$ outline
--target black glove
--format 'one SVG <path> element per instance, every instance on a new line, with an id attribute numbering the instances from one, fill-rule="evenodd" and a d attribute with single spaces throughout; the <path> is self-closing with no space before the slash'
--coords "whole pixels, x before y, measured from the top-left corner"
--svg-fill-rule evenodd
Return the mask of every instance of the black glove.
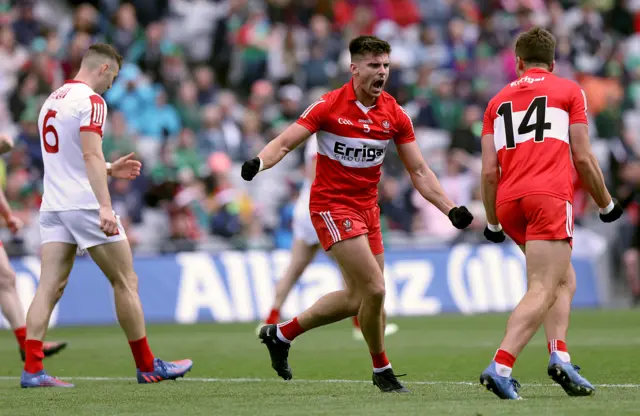
<path id="1" fill-rule="evenodd" d="M 613 208 L 609 213 L 605 214 L 600 213 L 599 215 L 602 222 L 609 223 L 615 221 L 621 217 L 624 211 L 622 205 L 615 199 L 613 199 L 614 206 Z"/>
<path id="2" fill-rule="evenodd" d="M 252 159 L 243 163 L 241 170 L 241 175 L 243 179 L 247 181 L 251 181 L 255 177 L 259 171 L 260 167 L 260 158 L 256 157 Z"/>
<path id="3" fill-rule="evenodd" d="M 501 243 L 505 241 L 506 237 L 506 236 L 503 230 L 498 231 L 494 231 L 490 230 L 488 226 L 487 226 L 484 231 L 484 235 L 486 239 L 494 243 Z"/>
<path id="4" fill-rule="evenodd" d="M 450 220 L 454 227 L 458 229 L 463 229 L 470 225 L 474 217 L 468 210 L 464 205 L 460 207 L 456 207 L 452 208 L 448 214 Z"/>

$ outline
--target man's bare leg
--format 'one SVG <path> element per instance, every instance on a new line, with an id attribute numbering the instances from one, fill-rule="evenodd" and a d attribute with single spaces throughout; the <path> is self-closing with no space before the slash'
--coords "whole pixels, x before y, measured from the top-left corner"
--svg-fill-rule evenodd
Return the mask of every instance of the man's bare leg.
<path id="1" fill-rule="evenodd" d="M 566 342 L 569 325 L 572 300 L 576 289 L 576 274 L 572 264 L 570 264 L 567 276 L 564 280 L 559 283 L 557 290 L 556 301 L 547 314 L 543 322 L 547 343 L 549 353 L 558 352 L 560 357 L 567 362 L 571 361 L 567 349 Z M 525 247 L 520 245 L 519 248 L 525 253 Z"/>
<path id="2" fill-rule="evenodd" d="M 184 376 L 191 368 L 192 364 L 191 360 L 184 360 L 177 362 L 166 362 L 156 359 L 149 346 L 147 338 L 143 311 L 138 292 L 138 278 L 133 268 L 133 261 L 130 247 L 127 240 L 103 244 L 92 247 L 88 249 L 92 258 L 109 280 L 113 288 L 117 318 L 128 340 L 138 372 L 138 383 L 152 383 Z"/>
<path id="3" fill-rule="evenodd" d="M 64 291 L 75 259 L 76 245 L 58 242 L 44 243 L 41 248 L 41 271 L 39 284 L 27 314 L 27 338 L 25 342 L 25 372 L 33 374 L 43 370 L 42 358 L 44 358 L 43 343 L 49 323 L 51 314 L 54 308 Z"/>
<path id="4" fill-rule="evenodd" d="M 571 304 L 576 288 L 576 274 L 574 268 L 570 265 L 566 278 L 558 287 L 556 301 L 545 318 L 544 325 L 550 357 L 547 372 L 550 377 L 563 388 L 569 396 L 590 396 L 595 394 L 595 389 L 591 383 L 578 372 L 579 368 L 571 364 L 571 359 L 567 349 L 566 341 L 570 318 Z"/>
<path id="5" fill-rule="evenodd" d="M 280 311 L 288 295 L 294 286 L 298 281 L 306 268 L 313 260 L 320 245 L 309 245 L 299 239 L 295 239 L 292 245 L 290 261 L 288 266 L 283 276 L 278 282 L 275 289 L 275 298 L 269 315 L 265 321 L 266 324 L 274 324 L 279 322 L 280 318 Z"/>
<path id="6" fill-rule="evenodd" d="M 623 260 L 625 275 L 631 291 L 634 305 L 637 306 L 640 302 L 640 253 L 638 249 L 633 247 L 626 250 L 623 256 Z"/>
<path id="7" fill-rule="evenodd" d="M 527 292 L 514 310 L 507 324 L 506 334 L 499 348 L 509 353 L 516 358 L 541 325 L 548 312 L 556 300 L 558 285 L 566 278 L 570 263 L 571 249 L 570 245 L 564 240 L 552 241 L 535 240 L 526 242 L 526 255 L 528 286 Z"/>
<path id="8" fill-rule="evenodd" d="M 547 314 L 544 320 L 543 324 L 547 341 L 548 350 L 550 354 L 555 352 L 564 362 L 570 362 L 570 358 L 566 344 L 568 330 L 569 326 L 572 300 L 576 289 L 576 274 L 572 265 L 570 265 L 566 278 L 558 285 L 556 297 L 556 301 Z"/>
<path id="9" fill-rule="evenodd" d="M 344 319 L 357 313 L 361 318 L 361 324 L 366 337 L 371 339 L 373 351 L 380 352 L 383 348 L 382 337 L 380 325 L 381 319 L 381 310 L 376 313 L 376 305 L 383 305 L 384 299 L 384 279 L 378 264 L 370 249 L 366 234 L 349 239 L 341 241 L 333 245 L 331 250 L 345 278 L 346 289 L 330 293 L 324 296 L 308 309 L 299 315 L 296 319 L 304 330 L 308 330 Z"/>
<path id="10" fill-rule="evenodd" d="M 525 251 L 526 259 L 528 287 L 527 292 L 513 311 L 508 321 L 505 336 L 489 367 L 480 375 L 480 382 L 502 399 L 519 399 L 517 384 L 511 379 L 511 371 L 517 357 L 542 324 L 550 309 L 556 301 L 558 285 L 566 279 L 570 263 L 571 248 L 567 241 L 563 240 L 551 241 L 535 240 L 527 242 Z"/>
<path id="11" fill-rule="evenodd" d="M 14 331 L 20 328 L 24 329 L 26 326 L 26 317 L 17 291 L 16 280 L 16 273 L 11 267 L 8 257 L 4 248 L 0 246 L 0 306 L 2 313 L 9 323 L 10 326 Z M 22 341 L 18 340 L 23 349 L 24 337 Z"/>
<path id="12" fill-rule="evenodd" d="M 21 356 L 23 361 L 25 360 L 25 345 L 27 333 L 26 326 L 26 318 L 22 303 L 17 290 L 16 281 L 16 274 L 10 264 L 9 259 L 4 249 L 0 244 L 0 306 L 2 313 L 9 323 L 18 343 Z M 43 344 L 43 352 L 46 357 L 56 354 L 67 346 L 67 342 L 48 342 Z"/>
<path id="13" fill-rule="evenodd" d="M 110 282 L 113 288 L 117 318 L 128 340 L 133 341 L 146 337 L 146 331 L 142 307 L 138 293 L 138 278 L 133 268 L 133 261 L 131 251 L 127 239 L 117 242 L 98 245 L 88 249 L 89 254 Z"/>
<path id="14" fill-rule="evenodd" d="M 382 271 L 383 256 L 373 256 L 366 234 L 342 241 L 333 245 L 331 250 L 342 271 L 345 281 L 346 289 L 330 293 L 324 296 L 308 309 L 292 320 L 278 325 L 266 325 L 260 332 L 260 337 L 269 350 L 272 366 L 281 377 L 287 380 L 292 378 L 292 373 L 288 363 L 288 354 L 290 342 L 305 331 L 341 320 L 357 313 L 361 321 L 363 333 L 371 354 L 374 368 L 374 384 L 384 391 L 408 391 L 397 380 L 384 350 L 384 298 L 385 294 L 384 279 Z"/>

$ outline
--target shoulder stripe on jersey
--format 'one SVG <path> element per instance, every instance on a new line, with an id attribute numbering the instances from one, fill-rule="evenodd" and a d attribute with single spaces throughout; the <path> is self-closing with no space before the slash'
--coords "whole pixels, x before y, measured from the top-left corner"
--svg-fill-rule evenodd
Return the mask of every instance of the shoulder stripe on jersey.
<path id="1" fill-rule="evenodd" d="M 301 118 L 306 118 L 306 117 L 315 106 L 317 106 L 317 105 L 325 102 L 325 100 L 321 99 L 310 105 L 301 116 Z"/>
<path id="2" fill-rule="evenodd" d="M 411 118 L 402 106 L 399 106 L 400 110 L 406 115 L 410 123 L 412 131 L 414 128 L 413 123 Z"/>
<path id="3" fill-rule="evenodd" d="M 581 88 L 581 92 L 583 96 L 584 102 L 585 116 L 587 113 L 587 99 L 585 91 L 582 89 Z"/>
<path id="4" fill-rule="evenodd" d="M 106 106 L 103 99 L 97 95 L 90 96 L 90 101 L 92 106 L 91 111 L 90 125 L 94 127 L 102 128 L 104 124 L 106 115 Z"/>
<path id="5" fill-rule="evenodd" d="M 92 114 L 93 116 L 92 120 L 93 124 L 100 125 L 103 123 L 103 105 L 99 103 L 94 103 L 93 106 Z"/>

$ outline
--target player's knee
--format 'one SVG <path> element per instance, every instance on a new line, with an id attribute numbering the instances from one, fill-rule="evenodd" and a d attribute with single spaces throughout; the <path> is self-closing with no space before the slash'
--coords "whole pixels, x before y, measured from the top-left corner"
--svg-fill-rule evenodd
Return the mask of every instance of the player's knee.
<path id="1" fill-rule="evenodd" d="M 123 273 L 119 273 L 111 279 L 112 287 L 116 290 L 124 290 L 132 292 L 138 292 L 138 279 L 137 275 L 133 272 L 125 272 Z"/>
<path id="2" fill-rule="evenodd" d="M 558 292 L 563 291 L 564 291 L 568 292 L 571 296 L 572 298 L 574 294 L 575 294 L 577 286 L 576 280 L 574 279 L 567 279 L 559 285 Z"/>
<path id="3" fill-rule="evenodd" d="M 3 292 L 13 290 L 15 290 L 16 286 L 16 273 L 12 270 L 7 271 L 7 272 L 0 274 L 0 291 Z"/>
<path id="4" fill-rule="evenodd" d="M 548 309 L 552 306 L 555 301 L 557 297 L 557 286 L 553 287 L 546 286 L 540 283 L 535 283 L 530 286 L 528 292 L 536 299 L 540 302 L 542 306 Z"/>
<path id="5" fill-rule="evenodd" d="M 386 294 L 386 290 L 385 288 L 384 281 L 375 281 L 371 282 L 365 286 L 364 291 L 362 295 L 372 299 L 383 301 Z"/>
<path id="6" fill-rule="evenodd" d="M 63 280 L 62 280 L 58 286 L 55 290 L 54 295 L 56 299 L 56 301 L 60 299 L 68 283 L 68 278 Z"/>

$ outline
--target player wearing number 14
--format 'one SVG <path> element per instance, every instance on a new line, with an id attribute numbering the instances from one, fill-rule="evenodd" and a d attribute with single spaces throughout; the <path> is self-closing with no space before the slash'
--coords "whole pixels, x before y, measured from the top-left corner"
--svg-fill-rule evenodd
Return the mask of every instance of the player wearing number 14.
<path id="1" fill-rule="evenodd" d="M 579 368 L 571 363 L 566 343 L 571 303 L 576 286 L 576 274 L 570 262 L 573 233 L 573 165 L 600 209 L 603 222 L 612 222 L 622 216 L 622 208 L 607 191 L 598 163 L 591 151 L 588 129 L 586 96 L 577 83 L 553 75 L 556 39 L 544 29 L 534 28 L 519 36 L 515 46 L 519 79 L 508 85 L 490 101 L 485 114 L 482 136 L 482 195 L 487 215 L 488 225 L 485 231 L 486 238 L 497 243 L 504 241 L 506 232 L 525 252 L 528 279 L 527 292 L 514 310 L 508 322 L 505 336 L 491 363 L 481 375 L 480 382 L 502 399 L 519 399 L 519 385 L 510 375 L 517 356 L 542 324 L 545 330 L 550 356 L 547 372 L 570 396 L 587 396 L 595 394 L 595 388 L 578 372 Z"/>

